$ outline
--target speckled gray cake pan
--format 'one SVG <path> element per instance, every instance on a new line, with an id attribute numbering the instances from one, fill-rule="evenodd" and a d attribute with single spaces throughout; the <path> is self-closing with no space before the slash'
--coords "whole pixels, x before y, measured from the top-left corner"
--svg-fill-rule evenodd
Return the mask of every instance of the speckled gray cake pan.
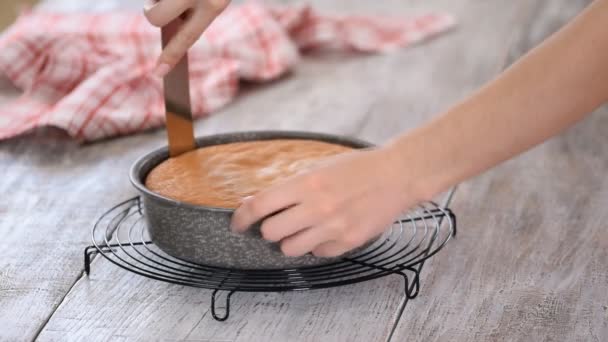
<path id="1" fill-rule="evenodd" d="M 312 266 L 335 262 L 337 258 L 319 258 L 309 254 L 301 257 L 287 257 L 280 252 L 279 245 L 262 239 L 258 223 L 243 234 L 232 233 L 228 227 L 234 210 L 230 209 L 199 206 L 177 201 L 160 195 L 151 191 L 145 187 L 145 178 L 152 169 L 168 158 L 168 147 L 163 147 L 142 157 L 132 166 L 130 174 L 131 182 L 142 195 L 145 220 L 151 239 L 161 250 L 174 257 L 191 262 L 215 267 L 245 269 L 281 269 Z M 339 144 L 355 148 L 369 148 L 372 144 L 353 138 L 318 133 L 287 131 L 255 131 L 222 134 L 197 138 L 197 146 L 202 147 L 237 142 L 282 139 L 302 139 L 322 141 Z M 365 246 L 342 256 L 349 256 L 361 250 Z"/>

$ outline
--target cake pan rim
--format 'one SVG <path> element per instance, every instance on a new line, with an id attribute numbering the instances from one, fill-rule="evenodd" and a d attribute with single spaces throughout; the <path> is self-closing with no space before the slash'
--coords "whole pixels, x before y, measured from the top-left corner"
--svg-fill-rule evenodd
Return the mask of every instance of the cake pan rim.
<path id="1" fill-rule="evenodd" d="M 360 139 L 344 135 L 307 131 L 285 130 L 251 130 L 249 131 L 238 131 L 208 135 L 196 137 L 196 141 L 198 148 L 226 144 L 231 142 L 201 145 L 201 142 L 210 141 L 220 139 L 241 138 L 232 142 L 261 141 L 266 140 L 289 139 L 314 140 L 324 142 L 340 144 L 338 141 L 342 141 L 343 145 L 359 149 L 371 148 L 375 145 Z M 149 189 L 145 185 L 145 178 L 152 168 L 157 166 L 169 157 L 169 153 L 168 146 L 165 145 L 150 152 L 138 158 L 132 165 L 129 172 L 130 183 L 143 195 L 151 197 L 158 201 L 175 206 L 209 212 L 232 214 L 237 209 L 198 205 L 176 200 L 159 194 Z M 144 164 L 155 158 L 161 159 L 146 172 L 141 172 Z M 253 138 L 242 138 L 249 135 Z"/>

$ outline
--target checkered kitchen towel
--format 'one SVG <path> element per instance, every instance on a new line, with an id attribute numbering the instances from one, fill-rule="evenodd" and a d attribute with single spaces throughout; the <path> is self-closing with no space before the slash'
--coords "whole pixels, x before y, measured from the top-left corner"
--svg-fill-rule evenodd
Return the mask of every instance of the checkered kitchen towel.
<path id="1" fill-rule="evenodd" d="M 160 50 L 160 33 L 139 14 L 118 12 L 98 14 L 63 14 L 33 11 L 23 14 L 13 26 L 0 37 L 0 72 L 25 92 L 17 100 L 0 106 L 0 141 L 42 126 L 54 126 L 64 129 L 70 135 L 83 142 L 132 133 L 164 125 L 164 109 L 161 80 L 151 74 Z M 231 101 L 238 92 L 240 79 L 261 82 L 277 78 L 296 65 L 302 51 L 330 46 L 362 52 L 379 52 L 407 46 L 444 31 L 454 25 L 450 15 L 434 13 L 401 19 L 373 16 L 322 16 L 308 6 L 286 7 L 270 7 L 256 2 L 237 6 L 232 6 L 216 20 L 190 52 L 191 92 L 195 117 L 203 117 Z"/>

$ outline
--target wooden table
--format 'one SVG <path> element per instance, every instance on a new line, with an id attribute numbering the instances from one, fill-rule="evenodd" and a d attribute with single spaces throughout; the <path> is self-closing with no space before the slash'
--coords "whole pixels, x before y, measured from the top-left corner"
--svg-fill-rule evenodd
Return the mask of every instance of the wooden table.
<path id="1" fill-rule="evenodd" d="M 341 288 L 303 293 L 235 293 L 230 321 L 219 323 L 210 318 L 210 291 L 165 284 L 125 272 L 99 257 L 93 261 L 91 277 L 83 276 L 82 250 L 89 242 L 91 225 L 108 207 L 135 194 L 126 174 L 135 158 L 165 142 L 162 130 L 81 147 L 65 138 L 44 135 L 28 136 L 0 144 L 0 341 L 112 340 L 269 341 L 608 341 L 608 223 L 608 177 L 608 112 L 605 107 L 563 135 L 459 187 L 450 205 L 459 217 L 459 236 L 424 267 L 420 295 L 412 301 L 404 300 L 401 279 L 390 277 Z M 355 135 L 378 143 L 421 124 L 490 79 L 581 10 L 589 2 L 581 0 L 501 1 L 444 0 L 420 1 L 315 0 L 315 4 L 326 10 L 386 13 L 413 13 L 428 9 L 447 10 L 459 18 L 458 30 L 418 47 L 380 56 L 317 56 L 306 59 L 290 78 L 246 92 L 221 113 L 197 123 L 197 134 L 254 129 L 296 129 Z M 15 96 L 4 90 L 3 97 Z"/>
<path id="2" fill-rule="evenodd" d="M 0 29 L 4 29 L 14 21 L 19 12 L 20 8 L 31 6 L 37 2 L 37 0 L 3 0 L 0 6 Z"/>

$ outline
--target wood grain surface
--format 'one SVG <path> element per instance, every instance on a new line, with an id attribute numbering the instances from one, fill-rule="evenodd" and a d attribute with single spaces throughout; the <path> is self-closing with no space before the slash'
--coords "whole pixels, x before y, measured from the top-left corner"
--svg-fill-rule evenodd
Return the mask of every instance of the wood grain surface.
<path id="1" fill-rule="evenodd" d="M 603 107 L 574 128 L 519 157 L 477 178 L 461 185 L 455 195 L 452 206 L 459 215 L 460 228 L 458 240 L 427 265 L 422 295 L 409 304 L 396 330 L 394 341 L 416 340 L 423 341 L 607 341 L 608 334 L 608 215 L 605 209 L 608 199 L 608 184 L 605 179 L 608 156 L 604 149 L 608 144 L 608 107 Z M 585 6 L 587 1 L 543 2 L 527 2 L 525 15 L 531 17 L 525 34 L 515 36 L 507 64 L 556 30 Z"/>
<path id="2" fill-rule="evenodd" d="M 423 269 L 421 295 L 405 306 L 401 279 L 391 277 L 342 288 L 302 293 L 272 294 L 237 293 L 233 296 L 231 320 L 220 324 L 209 317 L 210 291 L 165 284 L 130 274 L 97 257 L 90 277 L 83 276 L 82 249 L 89 244 L 91 224 L 106 208 L 135 194 L 128 181 L 128 168 L 137 157 L 165 143 L 165 133 L 157 131 L 81 147 L 52 130 L 0 143 L 0 190 L 3 194 L 0 205 L 0 341 L 120 340 L 125 341 L 301 341 L 556 340 L 607 340 L 608 311 L 605 296 L 608 281 L 607 231 L 602 210 L 608 199 L 603 173 L 608 160 L 602 151 L 607 123 L 606 114 L 599 113 L 559 138 L 459 188 L 454 199 L 462 234 Z M 317 0 L 311 2 L 322 10 L 340 13 L 418 13 L 431 9 L 445 10 L 457 16 L 459 27 L 448 35 L 411 49 L 375 56 L 320 55 L 307 57 L 291 76 L 268 85 L 249 86 L 238 100 L 220 113 L 196 124 L 197 135 L 255 129 L 296 129 L 353 135 L 378 143 L 424 122 L 486 81 L 581 9 L 587 1 L 417 1 Z M 13 95 L 2 91 L 0 99 Z"/>

